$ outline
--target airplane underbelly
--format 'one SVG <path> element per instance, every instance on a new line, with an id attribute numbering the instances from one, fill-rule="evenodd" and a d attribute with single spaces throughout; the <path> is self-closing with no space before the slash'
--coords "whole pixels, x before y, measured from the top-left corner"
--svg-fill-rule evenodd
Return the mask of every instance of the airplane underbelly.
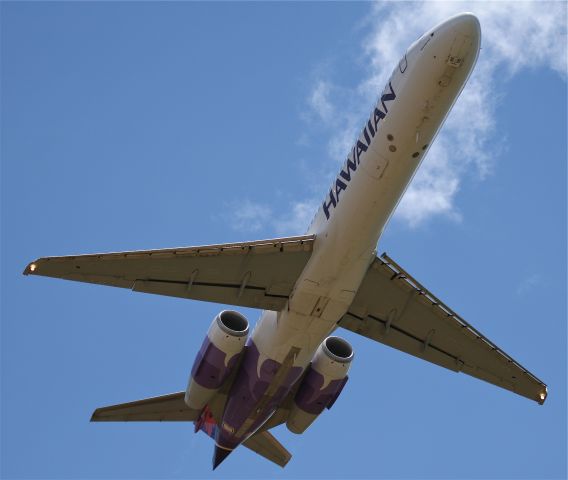
<path id="1" fill-rule="evenodd" d="M 377 241 L 467 78 L 470 68 L 461 68 L 467 53 L 467 39 L 457 38 L 428 40 L 427 49 L 403 72 L 395 71 L 341 171 L 332 187 L 308 233 L 317 234 L 312 256 L 295 285 L 286 308 L 280 312 L 264 312 L 251 337 L 241 369 L 230 394 L 220 430 L 219 443 L 224 448 L 234 448 L 268 419 L 299 378 L 320 344 L 336 328 L 336 323 L 347 311 L 375 254 Z"/>
<path id="2" fill-rule="evenodd" d="M 304 316 L 286 311 L 282 312 L 264 311 L 247 345 L 243 360 L 229 396 L 216 441 L 219 446 L 228 449 L 234 449 L 262 426 L 272 415 L 308 366 L 321 342 L 333 329 L 316 317 Z"/>

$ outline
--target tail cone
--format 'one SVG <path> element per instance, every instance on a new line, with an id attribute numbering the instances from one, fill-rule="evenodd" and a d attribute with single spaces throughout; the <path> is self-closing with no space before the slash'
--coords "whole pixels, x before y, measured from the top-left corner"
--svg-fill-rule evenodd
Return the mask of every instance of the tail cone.
<path id="1" fill-rule="evenodd" d="M 225 459 L 232 451 L 218 446 L 216 444 L 213 459 L 213 470 L 215 470 L 219 464 L 221 464 Z"/>

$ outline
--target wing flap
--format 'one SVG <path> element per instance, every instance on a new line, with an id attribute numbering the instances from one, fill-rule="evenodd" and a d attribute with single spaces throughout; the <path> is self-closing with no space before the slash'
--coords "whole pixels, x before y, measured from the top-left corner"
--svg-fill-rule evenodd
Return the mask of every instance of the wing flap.
<path id="1" fill-rule="evenodd" d="M 339 321 L 339 326 L 385 344 L 389 346 L 429 361 L 438 365 L 454 371 L 459 371 L 458 364 L 454 356 L 440 349 L 434 345 L 430 345 L 429 348 L 424 349 L 424 340 L 411 333 L 391 325 L 389 333 L 385 335 L 385 329 L 386 321 L 373 316 L 368 316 L 364 318 L 358 317 L 352 314 L 348 313 Z"/>
<path id="2" fill-rule="evenodd" d="M 29 264 L 24 271 L 24 275 L 39 275 L 131 289 L 135 291 L 256 308 L 275 310 L 283 308 L 297 279 L 310 257 L 315 237 L 313 235 L 217 245 L 86 255 L 41 258 Z"/>
<path id="3" fill-rule="evenodd" d="M 527 397 L 541 404 L 545 401 L 547 393 L 546 385 L 479 332 L 443 303 L 385 254 L 380 259 L 376 258 L 368 271 L 349 311 L 340 321 L 338 325 L 397 349 L 457 372 L 462 372 Z"/>
<path id="4" fill-rule="evenodd" d="M 136 280 L 132 287 L 133 291 L 138 292 L 162 295 L 182 298 L 195 299 L 246 307 L 259 308 L 269 310 L 283 310 L 289 295 L 271 295 L 267 293 L 265 288 L 254 285 L 248 285 L 243 288 L 239 285 L 215 284 L 207 284 L 201 283 L 192 285 L 191 289 L 188 289 L 188 282 L 177 282 L 158 280 Z"/>
<path id="5" fill-rule="evenodd" d="M 99 408 L 95 410 L 91 418 L 91 422 L 116 421 L 192 421 L 197 419 L 200 412 L 196 410 L 189 409 L 184 401 L 185 391 L 126 403 Z"/>

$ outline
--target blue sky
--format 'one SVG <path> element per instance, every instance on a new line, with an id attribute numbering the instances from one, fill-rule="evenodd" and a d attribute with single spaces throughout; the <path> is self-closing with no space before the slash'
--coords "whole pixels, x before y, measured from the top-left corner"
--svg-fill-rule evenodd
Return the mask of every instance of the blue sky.
<path id="1" fill-rule="evenodd" d="M 387 3 L 2 3 L 1 12 L 1 322 L 1 476 L 8 478 L 566 478 L 566 157 L 566 3 L 559 3 Z M 294 455 L 284 471 L 243 449 L 211 473 L 212 442 L 187 424 L 89 424 L 90 415 L 96 407 L 182 390 L 210 321 L 222 306 L 21 275 L 26 263 L 41 256 L 220 243 L 303 233 L 366 114 L 397 60 L 418 35 L 446 17 L 467 9 L 480 16 L 483 39 L 478 68 L 378 245 L 457 312 L 549 385 L 549 397 L 544 407 L 469 377 L 449 372 L 347 332 L 338 332 L 352 343 L 357 353 L 347 386 L 331 411 L 325 412 L 302 437 L 278 428 L 275 433 Z M 242 309 L 254 324 L 257 311 Z"/>

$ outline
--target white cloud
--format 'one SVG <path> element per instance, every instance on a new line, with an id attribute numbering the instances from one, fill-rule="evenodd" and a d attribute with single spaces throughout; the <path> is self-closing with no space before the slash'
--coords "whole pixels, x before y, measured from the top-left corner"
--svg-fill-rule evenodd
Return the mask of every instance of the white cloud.
<path id="1" fill-rule="evenodd" d="M 238 209 L 231 209 L 231 215 L 229 220 L 233 229 L 246 232 L 256 232 L 264 228 L 266 223 L 272 214 L 271 209 L 266 205 L 253 202 L 249 200 L 245 200 L 240 204 Z"/>
<path id="2" fill-rule="evenodd" d="M 277 214 L 267 205 L 246 200 L 239 206 L 239 209 L 233 212 L 228 216 L 221 217 L 228 221 L 233 229 L 242 232 L 256 233 L 262 231 L 268 236 L 292 236 L 301 235 L 305 233 L 316 211 L 318 202 L 314 199 L 293 202 L 290 206 L 290 210 L 283 214 Z"/>
<path id="3" fill-rule="evenodd" d="M 413 181 L 411 186 L 404 195 L 395 214 L 413 228 L 434 215 L 444 215 L 456 221 L 461 220 L 461 216 L 455 209 L 453 205 L 453 199 L 458 190 L 459 184 L 459 176 L 449 164 L 448 153 L 449 149 L 443 143 L 442 138 L 431 147 L 428 160 L 422 164 L 421 169 Z"/>
<path id="4" fill-rule="evenodd" d="M 340 163 L 345 159 L 373 103 L 408 46 L 428 29 L 458 12 L 471 11 L 480 19 L 482 31 L 482 50 L 473 73 L 397 209 L 395 218 L 411 227 L 415 227 L 439 215 L 456 222 L 462 219 L 456 200 L 464 177 L 474 175 L 481 179 L 491 174 L 496 159 L 503 144 L 502 131 L 495 123 L 495 112 L 508 80 L 524 69 L 548 67 L 566 78 L 566 3 L 533 1 L 500 2 L 443 2 L 389 2 L 373 4 L 366 25 L 370 30 L 363 43 L 363 58 L 357 60 L 370 66 L 358 84 L 348 88 L 334 83 L 329 68 L 318 69 L 313 88 L 307 98 L 308 111 L 303 115 L 308 127 L 297 143 L 310 145 L 310 126 L 313 122 L 321 128 L 317 133 L 318 141 L 326 140 L 329 159 L 318 176 L 322 179 L 333 178 Z M 264 205 L 248 201 L 231 221 L 236 230 L 256 231 L 266 229 L 280 235 L 296 235 L 304 232 L 320 202 L 312 196 L 319 194 L 310 189 L 307 199 L 292 201 L 285 210 L 290 213 L 281 214 Z M 499 132 L 499 142 L 493 142 L 493 132 Z"/>
<path id="5" fill-rule="evenodd" d="M 395 217 L 411 226 L 416 226 L 435 216 L 443 216 L 455 220 L 461 219 L 456 201 L 462 179 L 467 175 L 476 175 L 481 179 L 490 174 L 499 151 L 491 143 L 493 132 L 499 129 L 494 124 L 496 103 L 507 80 L 525 68 L 549 68 L 566 77 L 566 2 L 552 2 L 528 1 L 524 2 L 428 2 L 421 3 L 391 2 L 373 4 L 371 17 L 368 23 L 373 29 L 364 42 L 366 58 L 370 67 L 368 73 L 351 91 L 357 100 L 350 100 L 349 105 L 364 105 L 369 108 L 407 47 L 427 29 L 459 12 L 471 11 L 479 17 L 482 28 L 482 51 L 473 74 L 453 109 L 427 157 L 412 182 L 396 213 Z M 319 78 L 310 99 L 323 95 L 323 113 L 335 112 L 328 123 L 329 135 L 328 148 L 332 161 L 328 168 L 336 168 L 336 159 L 345 157 L 368 111 L 334 107 L 334 102 L 343 104 L 345 98 L 351 96 L 344 91 L 339 95 L 331 80 Z M 320 113 L 323 122 L 331 117 Z"/>
<path id="6" fill-rule="evenodd" d="M 316 84 L 312 91 L 308 101 L 311 110 L 318 116 L 320 120 L 327 122 L 333 122 L 334 116 L 334 107 L 329 99 L 331 87 L 329 83 L 320 80 Z"/>
<path id="7" fill-rule="evenodd" d="M 540 274 L 536 273 L 530 275 L 522 280 L 518 286 L 516 292 L 518 296 L 523 296 L 531 292 L 536 288 L 542 284 L 542 278 Z"/>
<path id="8" fill-rule="evenodd" d="M 308 112 L 304 116 L 308 124 L 314 123 L 325 125 L 326 131 L 333 132 L 327 144 L 328 153 L 332 160 L 338 163 L 342 162 L 351 147 L 360 127 L 361 117 L 369 106 L 361 102 L 357 91 L 349 88 L 344 88 L 329 81 L 318 78 L 307 99 Z M 358 111 L 342 107 L 348 105 L 354 104 L 363 107 Z M 318 122 L 313 122 L 314 118 Z"/>
<path id="9" fill-rule="evenodd" d="M 290 213 L 282 217 L 273 218 L 272 225 L 278 235 L 301 235 L 306 232 L 310 223 L 316 212 L 319 202 L 313 198 L 308 200 L 298 201 L 293 203 Z"/>

